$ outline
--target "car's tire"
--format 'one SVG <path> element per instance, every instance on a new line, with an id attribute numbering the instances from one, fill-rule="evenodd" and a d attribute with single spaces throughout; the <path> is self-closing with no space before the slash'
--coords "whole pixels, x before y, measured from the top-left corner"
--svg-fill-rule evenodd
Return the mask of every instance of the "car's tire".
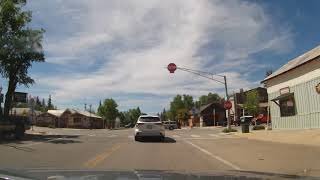
<path id="1" fill-rule="evenodd" d="M 135 136 L 134 139 L 135 141 L 139 141 L 139 137 Z"/>
<path id="2" fill-rule="evenodd" d="M 18 124 L 17 126 L 16 124 L 15 133 L 14 131 L 15 137 L 15 138 L 19 140 L 23 138 L 24 137 L 25 129 L 23 125 L 22 124 Z"/>
<path id="3" fill-rule="evenodd" d="M 160 142 L 164 142 L 165 140 L 165 136 L 160 136 L 159 140 L 160 138 Z"/>
<path id="4" fill-rule="evenodd" d="M 169 128 L 169 130 L 173 130 L 174 129 L 171 125 Z"/>

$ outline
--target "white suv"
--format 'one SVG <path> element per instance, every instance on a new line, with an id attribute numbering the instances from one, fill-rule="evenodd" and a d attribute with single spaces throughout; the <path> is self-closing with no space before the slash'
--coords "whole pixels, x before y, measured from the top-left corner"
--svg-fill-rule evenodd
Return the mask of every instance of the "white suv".
<path id="1" fill-rule="evenodd" d="M 160 140 L 164 140 L 165 138 L 165 129 L 163 124 L 158 116 L 143 115 L 139 117 L 135 127 L 135 140 L 137 141 L 144 137 L 158 137 L 162 139 Z"/>

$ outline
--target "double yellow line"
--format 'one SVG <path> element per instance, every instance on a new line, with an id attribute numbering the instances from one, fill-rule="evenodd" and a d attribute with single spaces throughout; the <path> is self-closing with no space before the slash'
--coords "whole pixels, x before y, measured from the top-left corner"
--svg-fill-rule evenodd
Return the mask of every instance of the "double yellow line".
<path id="1" fill-rule="evenodd" d="M 107 158 L 114 152 L 118 150 L 121 146 L 120 144 L 116 144 L 110 148 L 106 149 L 103 153 L 99 154 L 92 159 L 88 161 L 83 165 L 87 168 L 92 168 L 96 167 L 96 166 Z"/>

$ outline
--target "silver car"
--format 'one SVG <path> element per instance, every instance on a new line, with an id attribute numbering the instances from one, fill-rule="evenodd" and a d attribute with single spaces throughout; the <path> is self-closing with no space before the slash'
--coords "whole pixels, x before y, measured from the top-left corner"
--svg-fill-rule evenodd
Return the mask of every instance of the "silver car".
<path id="1" fill-rule="evenodd" d="M 165 129 L 163 124 L 158 116 L 142 115 L 144 116 L 140 116 L 136 124 L 135 129 L 134 135 L 136 141 L 140 140 L 144 137 L 158 137 L 162 140 L 166 139 L 165 138 Z"/>
<path id="2" fill-rule="evenodd" d="M 174 129 L 178 129 L 178 126 L 176 121 L 165 121 L 163 122 L 165 129 L 173 130 Z"/>

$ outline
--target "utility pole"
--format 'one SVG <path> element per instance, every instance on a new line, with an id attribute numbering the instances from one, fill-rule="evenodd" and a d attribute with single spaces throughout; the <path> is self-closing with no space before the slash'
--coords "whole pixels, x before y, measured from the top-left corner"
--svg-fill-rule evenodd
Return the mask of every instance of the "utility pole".
<path id="1" fill-rule="evenodd" d="M 0 121 L 2 121 L 3 114 L 2 111 L 3 113 L 2 108 L 2 100 L 3 102 L 2 89 L 3 89 L 1 85 L 0 87 Z"/>
<path id="2" fill-rule="evenodd" d="M 214 107 L 213 111 L 214 121 L 214 126 L 216 126 L 216 112 Z"/>
<path id="3" fill-rule="evenodd" d="M 179 67 L 177 67 L 174 63 L 170 63 L 166 68 L 168 69 L 170 73 L 174 73 L 177 69 L 183 71 L 191 73 L 208 79 L 218 82 L 222 84 L 224 84 L 225 88 L 225 92 L 227 101 L 229 101 L 228 89 L 227 84 L 227 79 L 225 75 L 221 75 L 208 72 L 201 71 L 197 70 L 190 69 Z M 227 114 L 227 122 L 228 126 L 227 127 L 229 131 L 231 130 L 230 115 L 230 109 L 228 109 Z M 213 77 L 215 76 L 221 77 L 225 80 L 224 81 L 218 80 Z"/>
<path id="4" fill-rule="evenodd" d="M 227 126 L 228 130 L 231 130 L 230 113 L 230 109 L 228 109 L 227 112 L 227 122 L 228 128 Z M 227 82 L 226 76 L 224 76 L 224 80 L 225 90 L 227 101 L 229 101 L 229 97 L 228 93 Z"/>
<path id="5" fill-rule="evenodd" d="M 91 111 L 92 105 L 91 103 L 89 107 L 90 107 L 89 113 L 90 113 L 89 119 L 90 125 L 90 129 L 92 129 L 92 125 L 91 116 Z"/>
<path id="6" fill-rule="evenodd" d="M 238 117 L 237 106 L 237 97 L 235 91 L 234 93 L 234 108 L 235 112 L 234 113 L 234 118 L 235 122 L 239 122 L 237 121 Z"/>

